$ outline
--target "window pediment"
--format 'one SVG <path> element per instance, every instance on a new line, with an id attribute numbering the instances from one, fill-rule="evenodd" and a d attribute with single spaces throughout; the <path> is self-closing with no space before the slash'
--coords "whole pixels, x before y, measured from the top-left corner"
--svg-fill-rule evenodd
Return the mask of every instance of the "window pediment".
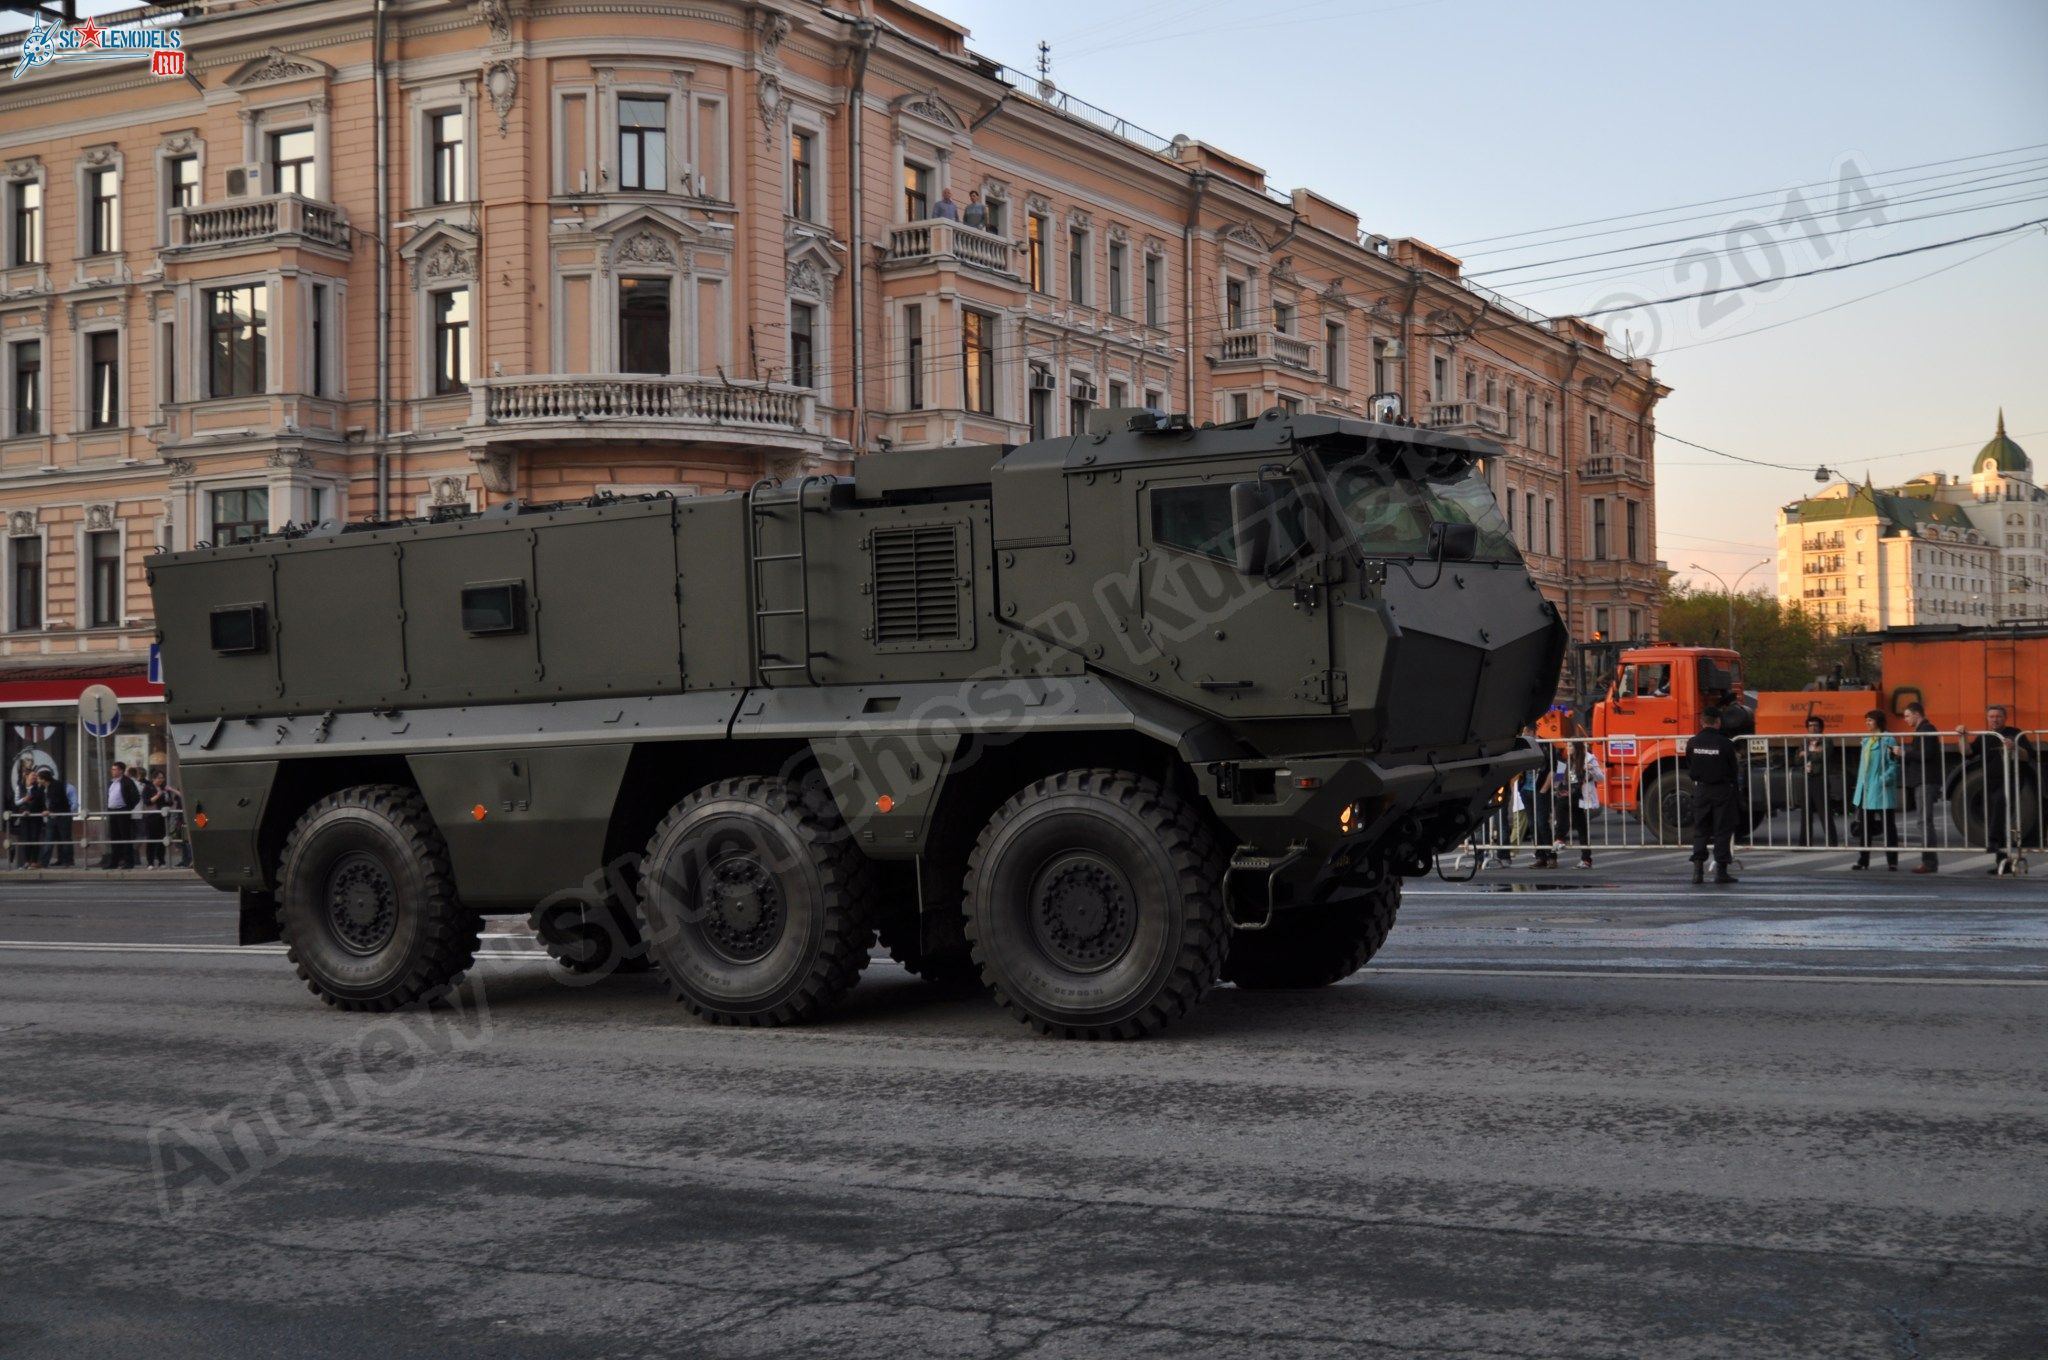
<path id="1" fill-rule="evenodd" d="M 334 68 L 315 59 L 286 53 L 276 48 L 271 48 L 264 54 L 242 65 L 225 82 L 229 87 L 240 89 L 312 79 L 324 82 L 332 78 Z"/>
<path id="2" fill-rule="evenodd" d="M 479 241 L 475 233 L 461 227 L 446 223 L 439 223 L 418 234 L 400 248 L 399 255 L 409 263 L 416 284 L 425 284 L 472 281 L 477 277 Z"/>

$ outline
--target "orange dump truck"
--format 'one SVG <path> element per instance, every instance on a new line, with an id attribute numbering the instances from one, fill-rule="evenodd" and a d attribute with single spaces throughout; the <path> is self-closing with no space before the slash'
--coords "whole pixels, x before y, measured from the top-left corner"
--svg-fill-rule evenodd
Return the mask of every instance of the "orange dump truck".
<path id="1" fill-rule="evenodd" d="M 2032 732 L 2048 727 L 2048 626 L 1989 629 L 1905 629 L 1875 636 L 1881 648 L 1881 678 L 1874 687 L 1858 680 L 1836 689 L 1748 692 L 1743 685 L 1740 655 L 1732 650 L 1659 644 L 1623 649 L 1586 721 L 1587 735 L 1597 739 L 1608 778 L 1604 800 L 1609 807 L 1638 813 L 1660 840 L 1676 838 L 1679 828 L 1679 792 L 1685 739 L 1698 730 L 1705 707 L 1738 704 L 1743 712 L 1726 725 L 1732 736 L 1797 737 L 1809 717 L 1822 716 L 1831 734 L 1858 734 L 1869 709 L 1882 708 L 1895 715 L 1917 700 L 1940 731 L 1982 727 L 1987 705 L 2004 704 L 2013 724 Z M 1767 808 L 1795 806 L 1799 798 L 1784 767 L 1785 742 L 1761 742 L 1753 749 L 1750 788 L 1755 818 Z"/>

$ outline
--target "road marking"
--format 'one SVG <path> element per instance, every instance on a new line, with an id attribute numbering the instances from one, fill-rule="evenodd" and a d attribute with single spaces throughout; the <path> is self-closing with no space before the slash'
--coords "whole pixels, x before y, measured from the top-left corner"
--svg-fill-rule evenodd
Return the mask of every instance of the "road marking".
<path id="1" fill-rule="evenodd" d="M 2026 979 L 1954 977 L 1918 977 L 1877 974 L 1835 974 L 1808 972 L 1708 972 L 1677 968 L 1666 970 L 1572 970 L 1541 968 L 1484 968 L 1394 964 L 1375 967 L 1368 976 L 1420 975 L 1585 980 L 1665 980 L 1741 982 L 1780 981 L 1884 985 L 2007 987 L 2033 988 L 2048 987 L 2048 978 Z"/>
<path id="2" fill-rule="evenodd" d="M 282 956 L 288 951 L 280 944 L 240 946 L 130 942 L 0 941 L 0 950 L 27 952 L 89 952 L 188 955 L 259 955 Z M 532 950 L 487 949 L 478 952 L 479 959 L 545 959 L 549 957 L 544 951 Z M 488 937 L 484 938 L 516 938 L 506 936 Z"/>

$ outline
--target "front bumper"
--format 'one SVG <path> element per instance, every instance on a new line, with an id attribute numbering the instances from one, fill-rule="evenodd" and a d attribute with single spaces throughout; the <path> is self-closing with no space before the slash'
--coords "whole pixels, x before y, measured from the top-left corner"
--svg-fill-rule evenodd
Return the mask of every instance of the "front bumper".
<path id="1" fill-rule="evenodd" d="M 1239 846 L 1261 855 L 1278 856 L 1296 847 L 1307 847 L 1282 873 L 1275 899 L 1279 905 L 1326 900 L 1354 878 L 1390 864 L 1398 873 L 1455 844 L 1481 820 L 1498 791 L 1521 773 L 1542 767 L 1545 757 L 1535 742 L 1521 738 L 1498 753 L 1456 760 L 1394 763 L 1363 755 L 1207 763 L 1194 767 L 1202 793 Z M 1347 825 L 1345 809 L 1354 809 Z"/>

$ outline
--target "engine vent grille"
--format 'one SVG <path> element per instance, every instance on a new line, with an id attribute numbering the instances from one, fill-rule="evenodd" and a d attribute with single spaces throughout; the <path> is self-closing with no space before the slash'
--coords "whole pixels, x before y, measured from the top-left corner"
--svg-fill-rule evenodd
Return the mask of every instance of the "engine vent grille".
<path id="1" fill-rule="evenodd" d="M 919 525 L 913 527 L 873 530 L 871 543 L 874 616 L 873 638 L 878 647 L 901 647 L 935 643 L 960 643 L 963 621 L 963 582 L 958 525 Z"/>

